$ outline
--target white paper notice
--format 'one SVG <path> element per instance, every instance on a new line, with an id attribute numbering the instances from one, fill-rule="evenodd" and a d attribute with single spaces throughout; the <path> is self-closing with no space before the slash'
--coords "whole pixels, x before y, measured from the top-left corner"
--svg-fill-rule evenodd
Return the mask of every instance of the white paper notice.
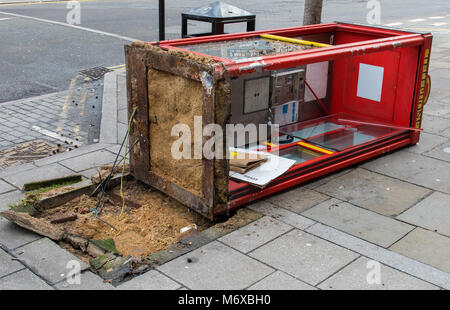
<path id="1" fill-rule="evenodd" d="M 259 166 L 251 170 L 244 174 L 236 172 L 230 171 L 228 175 L 232 178 L 252 184 L 259 187 L 264 187 L 273 180 L 280 176 L 290 169 L 295 163 L 295 160 L 291 160 L 268 153 L 235 148 L 229 148 L 230 152 L 240 153 L 257 154 L 263 155 L 268 157 L 268 160 Z"/>
<path id="2" fill-rule="evenodd" d="M 384 67 L 375 66 L 361 63 L 360 64 L 357 91 L 357 96 L 363 98 L 379 102 L 381 101 L 384 72 Z"/>

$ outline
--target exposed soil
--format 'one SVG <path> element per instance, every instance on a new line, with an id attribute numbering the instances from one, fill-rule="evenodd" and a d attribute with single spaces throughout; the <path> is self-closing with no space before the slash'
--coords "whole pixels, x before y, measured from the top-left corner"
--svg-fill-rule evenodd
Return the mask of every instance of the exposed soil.
<path id="1" fill-rule="evenodd" d="M 181 235 L 180 229 L 193 224 L 197 225 L 199 232 L 213 225 L 200 215 L 194 212 L 190 212 L 185 206 L 157 191 L 152 190 L 137 182 L 132 182 L 125 185 L 124 189 L 125 197 L 140 205 L 140 208 L 134 208 L 126 205 L 124 214 L 119 218 L 123 204 L 113 199 L 111 195 L 106 196 L 104 207 L 99 215 L 102 219 L 115 227 L 117 231 L 90 214 L 90 210 L 96 206 L 97 198 L 84 195 L 76 198 L 61 206 L 41 212 L 38 217 L 50 220 L 54 216 L 72 211 L 77 213 L 78 218 L 74 221 L 54 225 L 66 230 L 66 232 L 93 240 L 103 240 L 111 237 L 115 242 L 116 247 L 123 255 L 138 256 L 144 257 L 151 253 L 165 249 L 178 241 Z M 112 190 L 117 192 L 119 187 Z"/>

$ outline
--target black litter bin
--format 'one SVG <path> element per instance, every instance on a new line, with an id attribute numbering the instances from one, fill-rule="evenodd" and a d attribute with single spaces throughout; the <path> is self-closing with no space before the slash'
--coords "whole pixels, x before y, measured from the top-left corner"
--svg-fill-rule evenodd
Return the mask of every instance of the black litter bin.
<path id="1" fill-rule="evenodd" d="M 256 15 L 244 10 L 218 0 L 217 2 L 212 3 L 205 6 L 193 9 L 186 13 L 182 13 L 182 38 L 203 36 L 217 34 L 224 34 L 224 24 L 247 22 L 247 31 L 255 31 L 255 25 Z M 194 20 L 212 23 L 212 32 L 195 34 L 188 34 L 188 20 Z"/>

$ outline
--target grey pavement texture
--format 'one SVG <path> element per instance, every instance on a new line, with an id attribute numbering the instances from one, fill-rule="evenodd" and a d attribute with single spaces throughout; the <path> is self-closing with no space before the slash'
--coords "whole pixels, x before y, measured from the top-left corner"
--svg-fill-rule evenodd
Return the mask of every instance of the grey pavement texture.
<path id="1" fill-rule="evenodd" d="M 219 239 L 222 242 L 242 252 L 247 253 L 285 233 L 292 229 L 292 226 L 290 226 L 272 218 L 266 216 Z"/>
<path id="2" fill-rule="evenodd" d="M 109 283 L 105 283 L 103 279 L 89 271 L 87 271 L 80 274 L 79 282 L 73 281 L 70 283 L 67 281 L 63 281 L 54 286 L 60 290 L 111 290 L 115 288 Z"/>
<path id="3" fill-rule="evenodd" d="M 260 281 L 249 287 L 249 290 L 315 290 L 316 288 L 303 282 L 302 282 L 295 278 L 285 273 L 280 271 L 276 271 L 270 275 Z"/>
<path id="4" fill-rule="evenodd" d="M 83 76 L 79 75 L 74 78 L 69 90 L 8 102 L 0 103 L 0 150 L 39 139 L 50 142 L 55 145 L 60 145 L 67 150 L 93 143 L 98 137 L 102 103 L 100 99 L 103 86 L 101 81 L 82 82 Z"/>
<path id="5" fill-rule="evenodd" d="M 360 255 L 353 252 L 299 230 L 294 230 L 274 240 L 250 253 L 250 256 L 286 273 L 296 277 L 311 285 L 316 285 L 358 257 Z"/>
<path id="6" fill-rule="evenodd" d="M 80 271 L 87 269 L 89 267 L 73 255 L 60 247 L 48 238 L 44 238 L 28 244 L 15 250 L 19 253 L 18 258 L 38 274 L 49 283 L 55 284 L 64 280 L 69 276 L 70 264 L 72 262 L 78 263 L 80 267 Z"/>
<path id="7" fill-rule="evenodd" d="M 409 225 L 388 217 L 377 214 L 352 205 L 346 202 L 341 202 L 337 199 L 333 198 L 310 209 L 304 212 L 303 215 L 324 224 L 331 226 L 355 236 L 381 246 L 388 247 L 412 230 L 414 226 Z"/>
<path id="8" fill-rule="evenodd" d="M 181 288 L 181 285 L 156 270 L 152 270 L 148 272 L 118 286 L 118 289 L 123 290 L 172 290 Z"/>
<path id="9" fill-rule="evenodd" d="M 397 217 L 398 219 L 408 223 L 428 229 L 450 237 L 450 195 L 436 192 L 431 195 Z"/>
<path id="10" fill-rule="evenodd" d="M 18 272 L 9 275 L 5 277 L 0 279 L 0 290 L 52 290 L 53 288 L 40 278 L 29 270 L 25 269 Z"/>
<path id="11" fill-rule="evenodd" d="M 413 205 L 430 193 L 430 190 L 402 181 L 363 169 L 357 168 L 351 172 L 338 177 L 323 185 L 315 188 L 315 190 L 340 199 L 369 210 L 388 216 L 399 214 Z"/>
<path id="12" fill-rule="evenodd" d="M 244 289 L 268 275 L 274 271 L 272 268 L 256 260 L 218 242 L 214 241 L 200 248 L 158 267 L 158 270 L 181 283 L 186 287 L 190 289 L 214 289 L 218 290 L 235 289 Z M 187 258 L 190 258 L 192 262 L 188 262 Z"/>
<path id="13" fill-rule="evenodd" d="M 4 245 L 7 248 L 12 250 L 19 247 L 42 238 L 42 237 L 34 233 L 24 229 L 19 226 L 12 223 L 0 216 L 0 244 Z"/>
<path id="14" fill-rule="evenodd" d="M 1 195 L 0 206 L 0 211 L 3 211 L 8 209 L 9 208 L 9 204 L 13 204 L 18 201 L 22 199 L 24 195 L 23 194 L 21 191 L 18 190 L 10 192 L 6 193 L 5 193 Z"/>
<path id="15" fill-rule="evenodd" d="M 374 261 L 364 257 L 361 257 L 319 285 L 320 289 L 332 289 L 371 290 L 436 290 L 440 288 L 394 269 L 381 264 L 373 263 Z M 369 271 L 379 268 L 381 276 L 378 280 L 376 277 L 370 278 Z M 368 276 L 372 281 L 367 281 Z"/>
<path id="16" fill-rule="evenodd" d="M 422 228 L 416 228 L 415 230 L 389 248 L 392 249 L 391 250 L 429 265 L 446 272 L 450 273 L 450 238 Z"/>
<path id="17" fill-rule="evenodd" d="M 15 272 L 25 268 L 24 266 L 17 261 L 13 260 L 13 257 L 7 253 L 0 249 L 0 278 L 1 278 L 7 275 Z"/>
<path id="18" fill-rule="evenodd" d="M 0 194 L 1 194 L 12 191 L 16 188 L 14 187 L 2 180 L 0 182 Z"/>
<path id="19" fill-rule="evenodd" d="M 118 289 L 386 289 L 450 289 L 450 254 L 449 217 L 450 163 L 444 151 L 450 142 L 450 90 L 438 83 L 424 111 L 424 132 L 419 144 L 344 170 L 252 204 L 249 208 L 263 214 L 263 218 L 180 257 L 119 285 Z M 1 218 L 0 223 L 0 257 L 3 266 L 0 277 L 0 289 L 28 288 L 35 289 L 115 289 L 88 270 L 81 273 L 81 285 L 70 285 L 64 280 L 68 273 L 67 261 L 78 260 L 51 241 L 19 228 Z M 78 172 L 88 177 L 93 173 L 94 167 L 111 161 L 117 152 L 126 127 L 125 79 L 122 71 L 107 74 L 109 96 L 103 97 L 103 109 L 110 109 L 102 124 L 112 135 L 104 135 L 99 144 L 91 145 L 24 165 L 0 171 L 0 210 L 8 209 L 8 205 L 22 196 L 21 188 L 25 181 L 50 175 L 55 177 Z M 444 47 L 446 36 L 436 36 L 437 58 L 436 64 L 431 63 L 431 70 L 450 82 L 450 66 L 444 58 L 450 54 L 450 48 Z M 372 260 L 381 264 L 381 284 L 369 284 L 367 278 L 373 264 Z"/>

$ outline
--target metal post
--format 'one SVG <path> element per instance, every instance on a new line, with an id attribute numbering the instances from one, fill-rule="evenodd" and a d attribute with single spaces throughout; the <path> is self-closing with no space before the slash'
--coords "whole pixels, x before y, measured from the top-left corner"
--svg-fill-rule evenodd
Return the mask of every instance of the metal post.
<path id="1" fill-rule="evenodd" d="M 305 1 L 304 14 L 304 18 L 303 25 L 320 24 L 321 22 L 322 8 L 323 4 L 323 0 L 307 0 Z"/>
<path id="2" fill-rule="evenodd" d="M 165 39 L 165 0 L 159 0 L 159 41 L 164 41 Z"/>

